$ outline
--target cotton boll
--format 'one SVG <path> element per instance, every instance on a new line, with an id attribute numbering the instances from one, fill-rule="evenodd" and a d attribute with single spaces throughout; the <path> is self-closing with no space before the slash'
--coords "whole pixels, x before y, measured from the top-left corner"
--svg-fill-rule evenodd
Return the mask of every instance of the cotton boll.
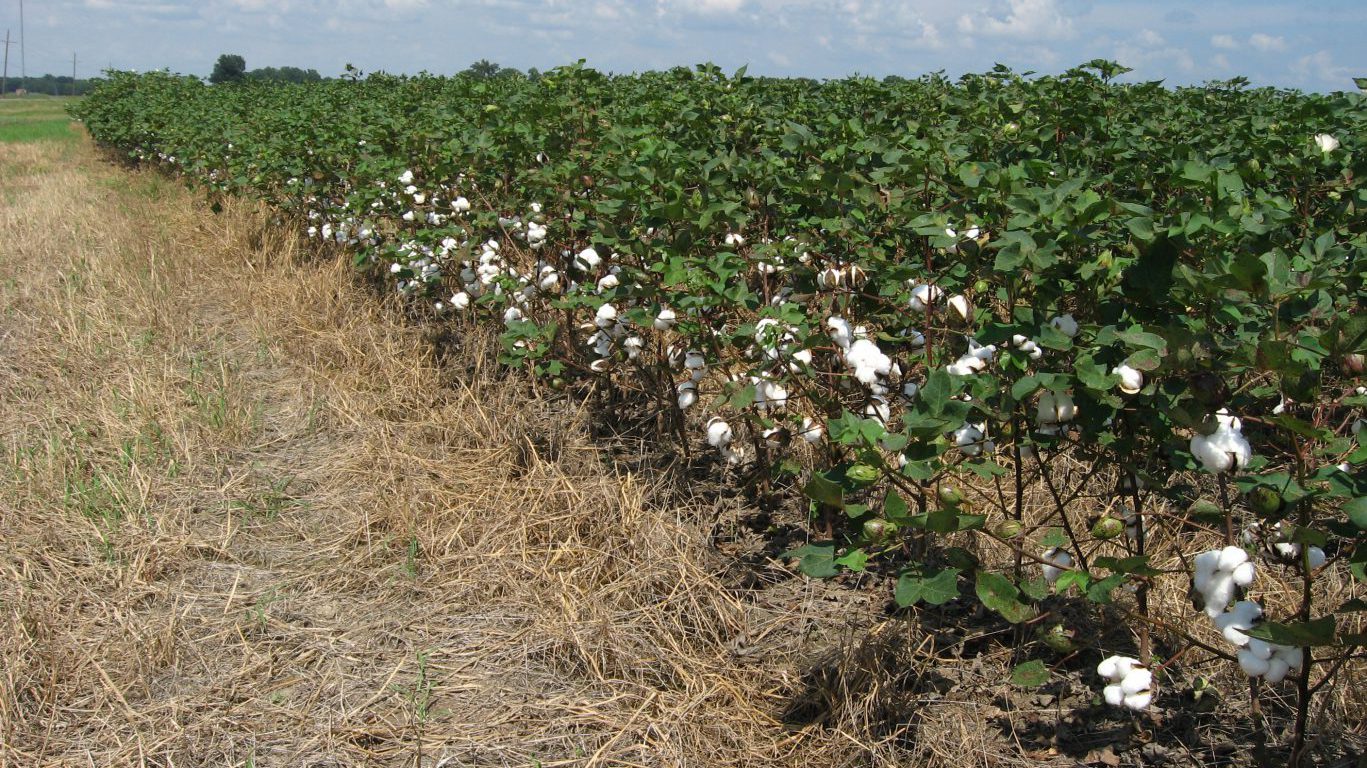
<path id="1" fill-rule="evenodd" d="M 707 440 L 710 445 L 720 448 L 730 444 L 733 438 L 733 433 L 732 429 L 728 423 L 718 417 L 714 417 L 707 425 Z"/>
<path id="2" fill-rule="evenodd" d="M 1124 701 L 1125 695 L 1120 685 L 1115 684 L 1105 686 L 1103 690 L 1103 695 L 1106 702 L 1113 706 L 1122 706 Z"/>
<path id="3" fill-rule="evenodd" d="M 1274 653 L 1274 648 L 1272 644 L 1257 638 L 1248 638 L 1246 647 L 1249 652 L 1260 659 L 1266 660 L 1271 659 Z"/>
<path id="4" fill-rule="evenodd" d="M 1339 141 L 1331 134 L 1322 133 L 1314 135 L 1314 142 L 1321 152 L 1326 153 L 1332 152 L 1341 146 Z"/>
<path id="5" fill-rule="evenodd" d="M 1047 583 L 1054 584 L 1065 570 L 1070 569 L 1074 562 L 1070 553 L 1060 548 L 1054 548 L 1045 552 L 1042 558 L 1051 564 L 1041 564 L 1041 571 Z"/>
<path id="6" fill-rule="evenodd" d="M 1040 396 L 1037 407 L 1037 421 L 1042 424 L 1066 423 L 1072 421 L 1077 416 L 1077 408 L 1069 394 L 1045 390 Z"/>
<path id="7" fill-rule="evenodd" d="M 590 271 L 596 268 L 601 264 L 602 260 L 601 256 L 591 247 L 587 247 L 577 254 L 574 260 L 574 266 L 580 270 L 585 272 Z"/>
<path id="8" fill-rule="evenodd" d="M 1224 548 L 1220 551 L 1220 555 L 1218 563 L 1218 570 L 1232 571 L 1240 565 L 1248 562 L 1248 556 L 1246 551 L 1240 547 L 1231 545 Z"/>
<path id="9" fill-rule="evenodd" d="M 802 420 L 802 426 L 799 435 L 804 441 L 810 444 L 818 442 L 824 435 L 824 429 L 822 425 L 809 417 L 804 416 Z"/>
<path id="10" fill-rule="evenodd" d="M 907 382 L 903 384 L 902 395 L 905 399 L 910 400 L 914 398 L 919 391 L 919 385 L 915 382 Z"/>
<path id="11" fill-rule="evenodd" d="M 1326 563 L 1327 559 L 1325 552 L 1321 548 L 1311 545 L 1307 551 L 1308 563 L 1311 570 L 1315 570 L 1321 567 Z"/>
<path id="12" fill-rule="evenodd" d="M 506 325 L 510 325 L 516 322 L 522 321 L 525 317 L 521 309 L 517 307 L 509 307 L 504 314 L 504 321 Z"/>
<path id="13" fill-rule="evenodd" d="M 956 445 L 961 449 L 966 456 L 975 457 L 982 451 L 984 435 L 983 431 L 976 425 L 966 423 L 952 434 Z"/>
<path id="14" fill-rule="evenodd" d="M 468 293 L 462 291 L 453 295 L 450 300 L 450 305 L 457 310 L 465 310 L 470 306 L 471 298 Z"/>
<path id="15" fill-rule="evenodd" d="M 724 241 L 726 246 L 739 246 L 744 245 L 745 239 L 743 236 L 737 233 L 728 233 L 726 236 Z"/>
<path id="16" fill-rule="evenodd" d="M 1129 394 L 1137 394 L 1143 388 L 1144 382 L 1144 378 L 1142 372 L 1127 365 L 1122 364 L 1114 368 L 1112 373 L 1120 378 L 1118 385 L 1122 392 Z"/>
<path id="17" fill-rule="evenodd" d="M 600 293 L 603 292 L 614 289 L 620 285 L 620 280 L 616 275 L 610 274 L 600 279 L 597 284 L 597 289 Z"/>
<path id="18" fill-rule="evenodd" d="M 1071 313 L 1052 317 L 1049 322 L 1051 326 L 1065 335 L 1071 338 L 1076 336 L 1079 330 L 1079 325 Z"/>
<path id="19" fill-rule="evenodd" d="M 1098 675 L 1106 679 L 1117 679 L 1124 677 L 1124 672 L 1120 671 L 1119 660 L 1125 657 L 1112 656 L 1104 659 L 1098 664 L 1097 671 Z"/>
<path id="20" fill-rule="evenodd" d="M 1275 684 L 1280 682 L 1285 679 L 1290 670 L 1289 665 L 1281 658 L 1275 656 L 1267 660 L 1268 669 L 1263 675 L 1263 679 L 1270 684 Z"/>
<path id="21" fill-rule="evenodd" d="M 1283 660 L 1291 669 L 1300 670 L 1304 662 L 1303 650 L 1299 647 L 1279 646 L 1276 652 L 1275 657 Z"/>
<path id="22" fill-rule="evenodd" d="M 885 398 L 875 396 L 865 408 L 864 413 L 865 416 L 876 420 L 885 425 L 890 420 L 890 407 Z"/>
<path id="23" fill-rule="evenodd" d="M 696 351 L 690 351 L 685 355 L 684 367 L 691 371 L 696 371 L 704 369 L 706 365 L 705 359 L 701 353 Z"/>
<path id="24" fill-rule="evenodd" d="M 1207 576 L 1211 576 L 1218 569 L 1221 550 L 1210 550 L 1198 554 L 1193 560 L 1194 569 L 1197 574 L 1204 572 Z"/>
<path id="25" fill-rule="evenodd" d="M 1213 619 L 1223 612 L 1225 607 L 1233 597 L 1235 586 L 1232 578 L 1227 572 L 1217 571 L 1211 582 L 1210 588 L 1205 594 L 1205 611 Z"/>
<path id="26" fill-rule="evenodd" d="M 1152 680 L 1152 674 L 1149 670 L 1140 668 L 1130 670 L 1121 681 L 1121 687 L 1127 696 L 1136 694 L 1147 691 L 1151 688 Z"/>
<path id="27" fill-rule="evenodd" d="M 1142 710 L 1147 708 L 1150 704 L 1152 700 L 1152 692 L 1142 692 L 1125 696 L 1123 700 L 1124 707 L 1134 710 Z"/>
<path id="28" fill-rule="evenodd" d="M 913 284 L 909 306 L 914 311 L 925 312 L 940 300 L 943 295 L 943 290 L 934 284 Z"/>
<path id="29" fill-rule="evenodd" d="M 1251 459 L 1251 446 L 1241 433 L 1239 420 L 1222 411 L 1216 416 L 1218 425 L 1216 431 L 1209 435 L 1196 435 L 1191 439 L 1190 446 L 1191 453 L 1200 461 L 1206 471 L 1217 474 L 1245 467 Z"/>
<path id="30" fill-rule="evenodd" d="M 1270 669 L 1270 665 L 1268 660 L 1259 658 L 1247 649 L 1243 649 L 1238 652 L 1237 656 L 1240 667 L 1249 677 L 1260 677 L 1266 674 Z"/>
<path id="31" fill-rule="evenodd" d="M 696 384 L 691 381 L 686 381 L 678 387 L 678 396 L 677 400 L 680 410 L 686 410 L 697 402 Z"/>
<path id="32" fill-rule="evenodd" d="M 841 317 L 829 317 L 826 322 L 826 328 L 831 339 L 842 349 L 848 350 L 853 342 L 853 331 L 849 323 Z"/>
<path id="33" fill-rule="evenodd" d="M 644 345 L 644 340 L 637 336 L 632 336 L 623 341 L 623 347 L 626 351 L 629 359 L 634 360 L 638 358 Z"/>
<path id="34" fill-rule="evenodd" d="M 1255 574 L 1255 567 L 1253 562 L 1249 561 L 1241 564 L 1234 569 L 1231 573 L 1234 583 L 1240 587 L 1247 587 L 1253 582 Z"/>
<path id="35" fill-rule="evenodd" d="M 451 204 L 452 210 L 461 213 L 467 212 L 471 210 L 471 204 L 469 200 L 463 196 L 458 196 Z"/>
<path id="36" fill-rule="evenodd" d="M 673 327 L 676 321 L 676 313 L 668 307 L 663 307 L 653 322 L 653 327 L 657 330 L 668 330 Z"/>
<path id="37" fill-rule="evenodd" d="M 956 313 L 959 318 L 965 322 L 972 320 L 973 312 L 972 308 L 968 300 L 963 294 L 952 296 L 947 302 L 948 306 Z"/>

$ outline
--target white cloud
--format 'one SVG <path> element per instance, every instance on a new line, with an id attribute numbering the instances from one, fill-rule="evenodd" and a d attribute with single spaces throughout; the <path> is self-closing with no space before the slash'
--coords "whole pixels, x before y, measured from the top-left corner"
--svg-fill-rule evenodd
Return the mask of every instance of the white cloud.
<path id="1" fill-rule="evenodd" d="M 1286 44 L 1284 38 L 1277 36 L 1272 36 L 1262 33 L 1255 33 L 1249 36 L 1249 44 L 1260 51 L 1267 52 L 1279 52 L 1286 50 Z"/>
<path id="2" fill-rule="evenodd" d="M 1151 47 L 1156 47 L 1164 45 L 1166 41 L 1160 34 L 1150 29 L 1142 29 L 1137 36 L 1137 40 L 1142 44 Z"/>
<path id="3" fill-rule="evenodd" d="M 1302 57 L 1291 65 L 1291 70 L 1302 82 L 1319 85 L 1326 85 L 1336 90 L 1354 90 L 1353 78 L 1358 72 L 1354 69 L 1338 65 L 1329 51 L 1320 50 Z"/>
<path id="4" fill-rule="evenodd" d="M 1238 44 L 1232 36 L 1227 34 L 1218 34 L 1211 37 L 1210 41 L 1213 46 L 1220 49 L 1232 50 L 1237 48 Z"/>
<path id="5" fill-rule="evenodd" d="M 664 15 L 670 11 L 681 11 L 708 15 L 728 13 L 734 13 L 740 10 L 746 0 L 658 0 L 657 8 L 660 15 Z"/>
<path id="6" fill-rule="evenodd" d="M 1073 20 L 1063 13 L 1055 0 L 1008 0 L 1009 9 L 1004 16 L 984 15 L 980 17 L 966 14 L 961 16 L 958 21 L 959 29 L 965 33 L 1012 38 L 1032 42 L 1048 39 L 1060 39 L 1074 36 Z"/>

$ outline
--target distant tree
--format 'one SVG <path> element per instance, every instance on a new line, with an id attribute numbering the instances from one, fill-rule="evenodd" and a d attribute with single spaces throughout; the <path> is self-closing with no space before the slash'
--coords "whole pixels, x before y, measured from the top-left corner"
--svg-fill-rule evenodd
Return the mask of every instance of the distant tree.
<path id="1" fill-rule="evenodd" d="M 214 84 L 221 84 L 238 82 L 244 79 L 246 71 L 245 59 L 241 55 L 231 54 L 222 54 L 218 59 L 209 78 L 210 82 Z"/>
<path id="2" fill-rule="evenodd" d="M 498 64 L 485 59 L 481 59 L 473 64 L 465 70 L 463 74 L 479 79 L 491 79 L 500 76 L 505 70 Z"/>
<path id="3" fill-rule="evenodd" d="M 317 82 L 324 78 L 314 69 L 304 70 L 297 67 L 287 66 L 279 68 L 267 67 L 252 70 L 246 73 L 246 78 L 250 80 L 294 83 Z"/>

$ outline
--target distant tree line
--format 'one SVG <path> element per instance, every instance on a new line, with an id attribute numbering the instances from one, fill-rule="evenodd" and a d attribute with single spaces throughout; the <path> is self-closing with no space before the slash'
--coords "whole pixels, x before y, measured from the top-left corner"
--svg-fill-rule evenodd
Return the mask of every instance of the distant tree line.
<path id="1" fill-rule="evenodd" d="M 216 84 L 225 84 L 248 81 L 261 81 L 295 83 L 318 82 L 324 79 L 316 69 L 303 69 L 291 66 L 277 67 L 264 67 L 247 71 L 245 60 L 242 56 L 234 54 L 224 54 L 219 57 L 209 77 L 210 82 Z"/>
<path id="2" fill-rule="evenodd" d="M 86 95 L 93 86 L 95 81 L 88 79 L 74 79 L 70 76 L 64 76 L 47 74 L 40 76 L 30 76 L 24 79 L 17 77 L 9 77 L 6 81 L 4 90 L 6 94 L 12 94 L 24 87 L 30 94 L 58 95 L 62 96 L 73 95 Z"/>
<path id="3" fill-rule="evenodd" d="M 266 81 L 299 83 L 325 80 L 315 69 L 304 70 L 296 67 L 266 67 L 247 71 L 245 58 L 236 54 L 222 54 L 216 62 L 208 79 L 213 84 L 226 84 L 250 81 Z M 525 74 L 516 68 L 503 66 L 482 58 L 463 71 L 462 75 L 479 79 L 522 78 L 540 80 L 541 74 L 536 68 L 529 68 Z M 347 72 L 352 72 L 350 65 Z"/>

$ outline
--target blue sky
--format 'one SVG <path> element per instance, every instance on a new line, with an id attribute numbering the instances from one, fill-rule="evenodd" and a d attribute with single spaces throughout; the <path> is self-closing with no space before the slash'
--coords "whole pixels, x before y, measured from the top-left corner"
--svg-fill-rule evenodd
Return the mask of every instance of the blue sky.
<path id="1" fill-rule="evenodd" d="M 1128 79 L 1188 84 L 1243 75 L 1255 83 L 1320 91 L 1353 90 L 1352 76 L 1367 76 L 1367 0 L 1214 0 L 1198 3 L 1121 0 L 383 0 L 24 0 L 28 73 L 70 73 L 73 51 L 82 77 L 107 67 L 143 70 L 160 68 L 206 76 L 220 52 L 241 53 L 250 67 L 294 65 L 336 76 L 348 62 L 366 71 L 452 73 L 481 58 L 516 67 L 546 69 L 583 58 L 596 69 L 625 72 L 712 61 L 730 70 L 747 63 L 755 74 L 836 77 L 852 74 L 913 76 L 942 69 L 952 76 L 989 69 L 998 61 L 1020 71 L 1055 73 L 1094 58 L 1114 59 L 1135 69 Z M 0 25 L 18 36 L 20 0 L 0 0 Z M 17 47 L 11 51 L 11 75 L 18 71 Z"/>

